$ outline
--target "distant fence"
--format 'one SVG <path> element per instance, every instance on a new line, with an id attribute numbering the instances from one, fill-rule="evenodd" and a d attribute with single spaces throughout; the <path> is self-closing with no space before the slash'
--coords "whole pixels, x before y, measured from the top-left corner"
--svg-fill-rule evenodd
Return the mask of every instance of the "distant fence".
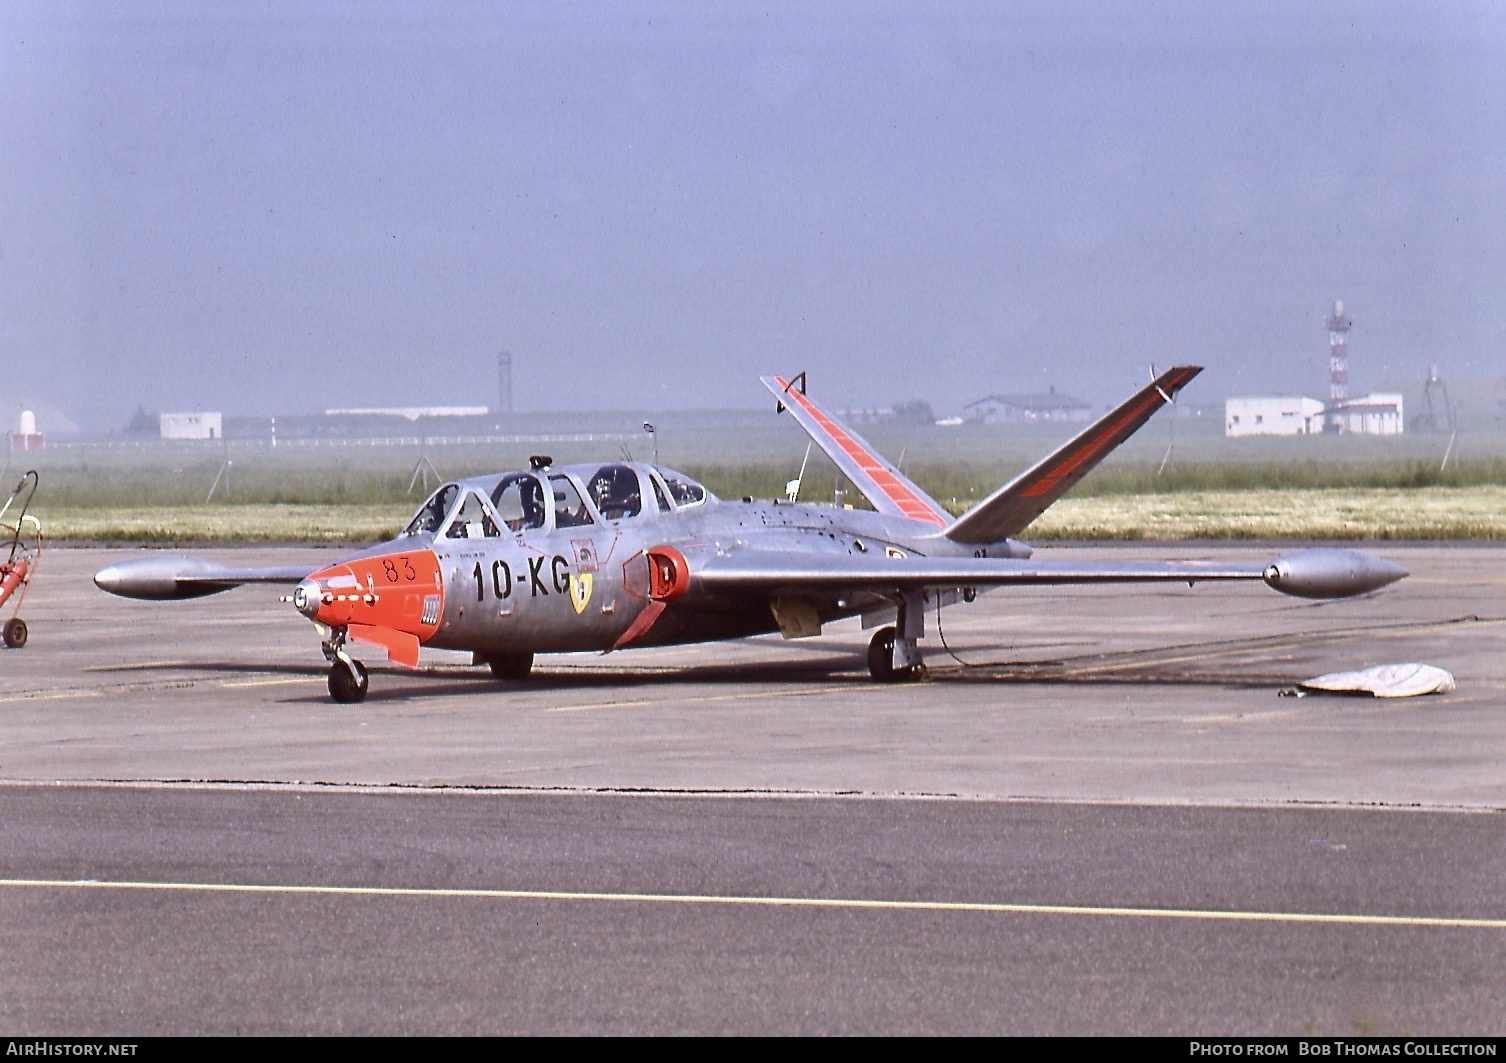
<path id="1" fill-rule="evenodd" d="M 121 449 L 167 449 L 189 451 L 303 448 L 376 447 L 434 447 L 452 445 L 502 445 L 642 441 L 642 433 L 591 433 L 586 434 L 453 436 L 412 436 L 374 437 L 357 439 L 327 438 L 233 439 L 205 440 L 108 440 L 49 443 L 47 449 Z"/>

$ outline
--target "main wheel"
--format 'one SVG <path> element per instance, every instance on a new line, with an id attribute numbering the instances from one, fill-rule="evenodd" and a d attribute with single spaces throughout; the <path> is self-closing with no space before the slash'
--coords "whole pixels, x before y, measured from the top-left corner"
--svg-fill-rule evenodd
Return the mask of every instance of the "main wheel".
<path id="1" fill-rule="evenodd" d="M 910 678 L 914 670 L 910 668 L 895 669 L 893 665 L 893 653 L 896 631 L 895 627 L 889 626 L 880 629 L 875 633 L 869 645 L 867 659 L 870 674 L 877 682 L 897 682 Z"/>
<path id="2" fill-rule="evenodd" d="M 528 677 L 531 671 L 534 655 L 530 650 L 524 652 L 497 654 L 487 658 L 488 665 L 493 675 L 499 679 L 523 679 Z"/>
<path id="3" fill-rule="evenodd" d="M 359 661 L 351 661 L 355 673 L 343 662 L 338 660 L 332 665 L 328 679 L 328 688 L 333 700 L 341 704 L 357 703 L 363 700 L 369 690 L 369 678 L 365 666 Z"/>
<path id="4" fill-rule="evenodd" d="M 18 649 L 24 647 L 28 638 L 28 629 L 26 623 L 18 617 L 14 617 L 4 624 L 3 633 L 3 640 L 6 646 Z"/>

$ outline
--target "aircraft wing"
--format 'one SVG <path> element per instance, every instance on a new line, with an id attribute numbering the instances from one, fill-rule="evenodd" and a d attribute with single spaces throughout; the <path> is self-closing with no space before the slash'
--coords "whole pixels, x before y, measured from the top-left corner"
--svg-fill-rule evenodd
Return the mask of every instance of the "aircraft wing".
<path id="1" fill-rule="evenodd" d="M 117 562 L 102 569 L 95 576 L 95 583 L 100 589 L 125 597 L 152 600 L 178 600 L 202 597 L 249 583 L 296 584 L 323 565 L 252 568 L 231 566 L 205 559 L 181 555 L 154 555 Z"/>
<path id="2" fill-rule="evenodd" d="M 988 544 L 1016 536 L 1076 484 L 1106 456 L 1139 429 L 1161 406 L 1172 402 L 1177 392 L 1202 370 L 1197 365 L 1172 368 L 1061 447 L 971 509 L 944 531 L 947 538 L 962 544 Z"/>
<path id="3" fill-rule="evenodd" d="M 760 379 L 846 477 L 881 513 L 913 519 L 946 528 L 953 519 L 940 505 L 874 450 L 869 444 L 781 376 Z"/>
<path id="4" fill-rule="evenodd" d="M 1298 551 L 1266 563 L 1066 561 L 983 558 L 797 556 L 750 550 L 707 559 L 698 569 L 691 584 L 709 592 L 832 593 L 893 593 L 930 588 L 974 588 L 1014 585 L 1040 585 L 1260 580 L 1283 593 L 1306 598 L 1341 598 L 1373 591 L 1407 575 L 1405 570 L 1380 558 L 1348 549 L 1316 548 Z"/>

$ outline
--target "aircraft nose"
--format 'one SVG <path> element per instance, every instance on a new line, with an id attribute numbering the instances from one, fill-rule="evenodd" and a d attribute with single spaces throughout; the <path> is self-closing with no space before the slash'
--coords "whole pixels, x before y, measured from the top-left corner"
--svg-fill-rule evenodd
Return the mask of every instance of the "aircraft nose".
<path id="1" fill-rule="evenodd" d="M 312 579 L 305 579 L 297 585 L 292 596 L 292 602 L 298 611 L 311 619 L 315 617 L 320 608 L 322 590 L 318 582 Z"/>

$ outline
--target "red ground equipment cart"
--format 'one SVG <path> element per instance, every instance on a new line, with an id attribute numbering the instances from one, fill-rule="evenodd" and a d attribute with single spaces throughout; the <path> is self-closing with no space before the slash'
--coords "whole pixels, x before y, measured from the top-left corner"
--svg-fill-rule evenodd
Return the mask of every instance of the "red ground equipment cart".
<path id="1" fill-rule="evenodd" d="M 12 617 L 0 627 L 0 633 L 6 646 L 13 648 L 24 647 L 28 637 L 27 625 L 17 614 L 38 564 L 42 548 L 42 535 L 39 519 L 27 513 L 38 484 L 38 473 L 30 469 L 17 485 L 0 511 L 0 536 L 10 534 L 8 557 L 0 566 L 0 610 L 13 601 Z M 20 499 L 20 510 L 11 518 L 6 516 Z"/>

